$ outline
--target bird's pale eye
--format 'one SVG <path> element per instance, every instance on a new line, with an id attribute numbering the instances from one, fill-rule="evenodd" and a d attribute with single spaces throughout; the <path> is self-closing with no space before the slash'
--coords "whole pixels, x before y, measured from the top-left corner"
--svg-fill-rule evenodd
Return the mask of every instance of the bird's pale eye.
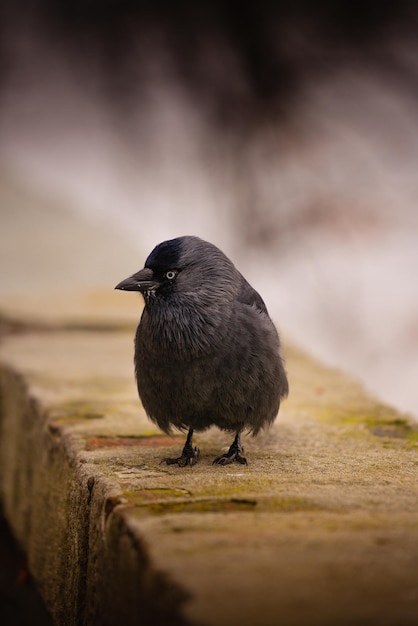
<path id="1" fill-rule="evenodd" d="M 165 277 L 166 278 L 169 280 L 173 280 L 176 277 L 177 273 L 175 270 L 169 270 L 171 271 L 166 272 Z"/>

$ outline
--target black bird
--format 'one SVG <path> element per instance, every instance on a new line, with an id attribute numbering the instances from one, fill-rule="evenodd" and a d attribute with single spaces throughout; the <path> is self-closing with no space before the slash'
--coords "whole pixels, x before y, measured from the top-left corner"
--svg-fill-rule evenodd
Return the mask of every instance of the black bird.
<path id="1" fill-rule="evenodd" d="M 216 458 L 213 462 L 223 465 L 236 461 L 246 465 L 240 438 L 241 431 L 248 430 L 254 435 L 274 421 L 278 412 L 281 398 L 288 394 L 288 382 L 280 352 L 279 336 L 262 299 L 230 261 L 215 245 L 193 236 L 186 236 L 159 243 L 147 258 L 144 268 L 118 284 L 115 289 L 141 292 L 146 303 L 135 337 L 135 371 L 139 395 L 148 417 L 168 434 L 173 427 L 189 431 L 181 457 L 163 459 L 167 464 L 194 465 L 199 457 L 199 448 L 192 443 L 193 432 L 205 430 L 214 425 L 223 430 L 237 433 L 227 453 Z"/>

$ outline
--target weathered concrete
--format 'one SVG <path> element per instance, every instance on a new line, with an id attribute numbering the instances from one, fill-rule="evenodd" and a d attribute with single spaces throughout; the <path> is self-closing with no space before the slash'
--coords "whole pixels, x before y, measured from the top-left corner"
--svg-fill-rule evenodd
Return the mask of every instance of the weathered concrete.
<path id="1" fill-rule="evenodd" d="M 197 467 L 183 469 L 159 465 L 159 459 L 182 447 L 183 436 L 167 437 L 150 424 L 139 405 L 133 378 L 132 354 L 133 327 L 108 320 L 101 330 L 92 330 L 106 308 L 103 298 L 95 309 L 91 299 L 91 314 L 71 320 L 59 316 L 52 330 L 46 315 L 36 330 L 25 329 L 25 320 L 20 316 L 19 332 L 4 334 L 0 349 L 1 373 L 0 493 L 8 521 L 28 556 L 30 569 L 57 624 L 224 624 L 235 625 L 312 624 L 418 624 L 418 431 L 408 419 L 366 395 L 358 384 L 341 373 L 326 368 L 285 343 L 291 393 L 271 431 L 244 442 L 250 466 L 212 466 L 212 459 L 230 444 L 230 436 L 213 429 L 196 437 L 203 455 Z M 19 317 L 9 306 L 8 315 Z"/>

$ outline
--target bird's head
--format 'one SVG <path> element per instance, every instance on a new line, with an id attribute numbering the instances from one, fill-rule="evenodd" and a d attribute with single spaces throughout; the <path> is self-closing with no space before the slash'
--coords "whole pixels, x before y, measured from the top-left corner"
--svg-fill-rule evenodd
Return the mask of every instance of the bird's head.
<path id="1" fill-rule="evenodd" d="M 225 302 L 233 300 L 239 288 L 238 280 L 239 274 L 230 260 L 215 246 L 197 237 L 185 236 L 163 242 L 156 246 L 147 259 L 144 268 L 118 284 L 115 289 L 140 292 L 144 297 L 145 303 L 150 305 L 157 301 L 168 301 L 180 303 L 190 302 L 208 305 L 220 300 Z"/>

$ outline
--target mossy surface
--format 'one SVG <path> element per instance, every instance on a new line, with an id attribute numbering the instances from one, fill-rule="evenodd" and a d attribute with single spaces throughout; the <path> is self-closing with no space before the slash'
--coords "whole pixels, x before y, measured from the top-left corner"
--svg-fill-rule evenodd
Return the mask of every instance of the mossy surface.
<path id="1" fill-rule="evenodd" d="M 144 504 L 135 507 L 134 511 L 134 515 L 140 517 L 150 515 L 170 515 L 178 513 L 216 513 L 241 512 L 252 510 L 257 506 L 257 501 L 248 499 L 225 499 L 215 498 L 213 499 L 173 500 L 167 501 L 161 501 Z"/>
<path id="2" fill-rule="evenodd" d="M 417 426 L 407 417 L 367 396 L 355 380 L 322 366 L 297 350 L 286 350 L 291 392 L 272 428 L 256 437 L 242 436 L 248 466 L 233 464 L 223 467 L 212 464 L 214 458 L 229 447 L 233 436 L 213 428 L 194 435 L 201 452 L 197 465 L 182 468 L 160 462 L 184 445 L 184 434 L 164 435 L 148 421 L 138 399 L 132 369 L 132 337 L 116 332 L 43 332 L 27 332 L 6 337 L 0 349 L 3 364 L 0 470 L 1 493 L 12 525 L 28 554 L 35 578 L 60 617 L 78 607 L 70 622 L 76 624 L 86 606 L 97 619 L 98 597 L 111 609 L 113 598 L 124 617 L 147 609 L 160 599 L 158 589 L 181 588 L 189 598 L 184 615 L 194 623 L 270 626 L 280 620 L 293 626 L 361 623 L 365 614 L 372 623 L 412 625 L 418 556 Z"/>

